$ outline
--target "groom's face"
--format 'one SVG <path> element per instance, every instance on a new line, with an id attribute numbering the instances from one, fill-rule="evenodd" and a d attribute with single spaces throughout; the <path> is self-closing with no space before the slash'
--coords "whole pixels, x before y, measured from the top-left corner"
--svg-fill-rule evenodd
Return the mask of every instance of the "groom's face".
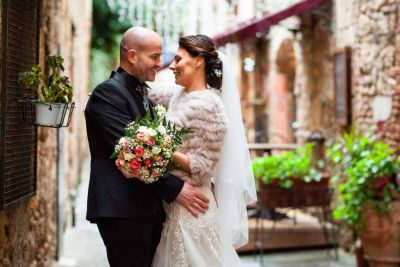
<path id="1" fill-rule="evenodd" d="M 135 68 L 135 73 L 136 78 L 142 82 L 147 81 L 154 81 L 158 70 L 161 69 L 162 65 L 161 61 L 162 49 L 161 40 L 154 40 L 153 42 L 149 42 L 149 44 L 144 47 L 137 52 L 137 58 L 136 62 L 133 67 Z"/>

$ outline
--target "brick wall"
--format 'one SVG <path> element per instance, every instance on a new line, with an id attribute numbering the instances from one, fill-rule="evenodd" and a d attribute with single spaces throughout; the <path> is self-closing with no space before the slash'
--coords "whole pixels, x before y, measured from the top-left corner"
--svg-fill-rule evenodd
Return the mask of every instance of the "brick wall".
<path id="1" fill-rule="evenodd" d="M 62 213 L 60 218 L 68 218 L 68 204 L 63 211 L 58 210 L 57 201 L 57 193 L 61 197 L 60 202 L 65 204 L 69 193 L 78 183 L 81 163 L 86 151 L 83 111 L 87 98 L 89 79 L 89 60 L 91 17 L 91 1 L 69 0 L 52 1 L 48 0 L 43 0 L 40 35 L 40 63 L 43 67 L 46 54 L 61 54 L 65 60 L 66 75 L 70 76 L 74 89 L 74 99 L 76 106 L 70 127 L 58 130 L 51 128 L 38 127 L 38 147 L 37 190 L 36 196 L 6 211 L 0 211 L 0 266 L 49 266 L 56 253 L 57 245 L 57 212 Z M 59 188 L 57 184 L 57 175 L 61 180 Z M 63 231 L 64 220 L 58 230 Z M 58 151 L 63 151 L 59 155 Z"/>

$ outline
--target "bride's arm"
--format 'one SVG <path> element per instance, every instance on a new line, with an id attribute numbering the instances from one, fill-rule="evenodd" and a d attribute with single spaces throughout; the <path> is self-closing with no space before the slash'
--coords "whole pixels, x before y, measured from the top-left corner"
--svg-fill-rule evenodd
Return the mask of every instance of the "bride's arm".
<path id="1" fill-rule="evenodd" d="M 188 140 L 188 146 L 195 148 L 186 154 L 179 152 L 174 153 L 173 162 L 182 170 L 190 174 L 193 184 L 198 185 L 202 184 L 213 175 L 214 168 L 218 161 L 224 138 L 226 129 L 226 116 L 221 106 L 207 101 L 202 104 L 206 105 L 208 106 L 197 109 L 192 109 L 196 114 L 185 114 L 189 120 L 192 120 L 192 123 L 196 125 L 194 136 Z"/>
<path id="2" fill-rule="evenodd" d="M 149 92 L 148 96 L 151 101 L 155 103 L 163 106 L 168 109 L 169 103 L 172 97 L 181 87 L 175 84 L 171 84 L 163 82 L 152 82 L 154 83 L 149 83 L 151 90 L 149 90 Z"/>

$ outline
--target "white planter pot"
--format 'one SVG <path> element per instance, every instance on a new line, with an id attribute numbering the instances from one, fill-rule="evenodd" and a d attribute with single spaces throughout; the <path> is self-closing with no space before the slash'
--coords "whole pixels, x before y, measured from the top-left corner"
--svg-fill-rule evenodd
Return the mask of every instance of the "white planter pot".
<path id="1" fill-rule="evenodd" d="M 60 126 L 65 127 L 68 125 L 68 120 L 70 115 L 72 104 L 73 103 L 67 103 L 63 104 L 60 105 L 62 105 L 59 112 L 57 119 L 57 125 L 63 124 Z M 63 114 L 64 113 L 66 114 Z"/>
<path id="2" fill-rule="evenodd" d="M 61 103 L 35 103 L 36 117 L 35 123 L 38 125 L 56 127 L 58 127 L 60 123 L 59 118 L 63 108 L 65 104 Z"/>

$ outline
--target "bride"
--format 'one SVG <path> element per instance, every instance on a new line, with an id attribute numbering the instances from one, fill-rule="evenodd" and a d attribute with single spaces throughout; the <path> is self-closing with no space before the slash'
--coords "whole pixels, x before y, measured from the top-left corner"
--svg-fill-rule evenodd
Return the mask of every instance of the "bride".
<path id="1" fill-rule="evenodd" d="M 153 267 L 176 267 L 184 266 L 197 267 L 242 266 L 235 249 L 245 244 L 248 240 L 247 214 L 246 205 L 256 201 L 256 196 L 254 182 L 240 108 L 240 99 L 234 75 L 224 55 L 216 51 L 212 40 L 204 35 L 194 35 L 179 38 L 179 47 L 170 68 L 175 73 L 175 83 L 183 87 L 168 90 L 160 86 L 151 90 L 149 96 L 154 102 L 168 107 L 167 118 L 180 127 L 185 127 L 195 131 L 184 142 L 174 156 L 174 163 L 180 167 L 172 173 L 180 178 L 196 186 L 196 189 L 206 195 L 210 199 L 209 210 L 204 214 L 191 213 L 182 206 L 174 202 L 166 206 L 167 217 L 162 234 L 153 262 Z"/>

